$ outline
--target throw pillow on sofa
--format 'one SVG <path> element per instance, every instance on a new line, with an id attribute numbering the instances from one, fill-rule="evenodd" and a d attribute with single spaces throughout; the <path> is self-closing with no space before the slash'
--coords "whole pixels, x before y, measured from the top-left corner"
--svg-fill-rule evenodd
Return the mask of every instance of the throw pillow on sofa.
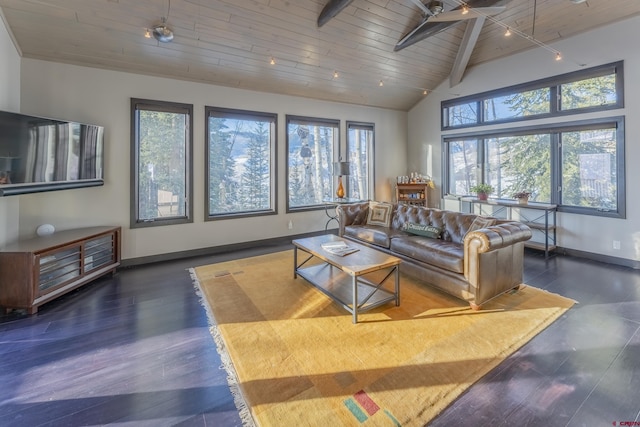
<path id="1" fill-rule="evenodd" d="M 495 225 L 496 221 L 495 219 L 488 218 L 480 216 L 477 216 L 473 221 L 467 233 L 488 227 L 494 225 Z"/>
<path id="2" fill-rule="evenodd" d="M 392 209 L 393 207 L 390 203 L 369 201 L 369 207 L 367 221 L 367 225 L 376 225 L 386 227 L 390 227 Z"/>
<path id="3" fill-rule="evenodd" d="M 403 231 L 413 234 L 432 238 L 436 239 L 440 239 L 442 234 L 443 230 L 437 227 L 431 225 L 419 224 L 407 222 L 403 227 Z"/>

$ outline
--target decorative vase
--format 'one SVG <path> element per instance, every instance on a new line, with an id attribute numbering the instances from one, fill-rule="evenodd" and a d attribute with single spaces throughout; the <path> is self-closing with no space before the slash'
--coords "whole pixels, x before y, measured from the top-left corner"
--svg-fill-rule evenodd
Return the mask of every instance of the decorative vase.
<path id="1" fill-rule="evenodd" d="M 338 178 L 338 187 L 336 192 L 336 196 L 339 198 L 344 198 L 345 194 L 345 191 L 342 182 L 342 178 L 340 175 Z"/>
<path id="2" fill-rule="evenodd" d="M 43 224 L 36 228 L 36 235 L 42 237 L 51 235 L 55 232 L 55 228 L 53 225 L 49 224 Z"/>

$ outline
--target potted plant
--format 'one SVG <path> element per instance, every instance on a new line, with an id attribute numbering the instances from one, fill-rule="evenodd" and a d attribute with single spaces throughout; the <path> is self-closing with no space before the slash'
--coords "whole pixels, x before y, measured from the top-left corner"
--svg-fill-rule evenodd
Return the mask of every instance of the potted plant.
<path id="1" fill-rule="evenodd" d="M 531 194 L 530 192 L 522 191 L 515 193 L 511 196 L 515 199 L 521 204 L 527 204 L 529 198 Z"/>
<path id="2" fill-rule="evenodd" d="M 476 193 L 478 197 L 479 200 L 487 200 L 489 193 L 490 195 L 493 191 L 493 187 L 489 184 L 484 183 L 480 183 L 480 184 L 475 185 L 470 188 L 470 191 Z"/>

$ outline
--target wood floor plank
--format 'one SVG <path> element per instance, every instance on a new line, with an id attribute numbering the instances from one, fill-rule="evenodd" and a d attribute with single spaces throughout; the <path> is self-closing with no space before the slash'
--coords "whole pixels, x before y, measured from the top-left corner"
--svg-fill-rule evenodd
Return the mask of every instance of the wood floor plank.
<path id="1" fill-rule="evenodd" d="M 138 426 L 242 426 L 215 345 L 208 329 L 208 320 L 187 268 L 291 248 L 284 244 L 121 269 L 115 276 L 105 277 L 45 305 L 33 316 L 15 312 L 0 316 L 0 419 L 3 426 L 35 426 L 132 424 Z M 640 383 L 640 271 L 561 255 L 546 259 L 538 252 L 528 250 L 525 256 L 525 283 L 578 300 L 576 306 L 474 385 L 429 425 L 435 426 L 465 423 L 477 426 L 512 425 L 543 426 L 588 425 L 637 420 L 640 405 L 631 390 L 637 390 Z"/>

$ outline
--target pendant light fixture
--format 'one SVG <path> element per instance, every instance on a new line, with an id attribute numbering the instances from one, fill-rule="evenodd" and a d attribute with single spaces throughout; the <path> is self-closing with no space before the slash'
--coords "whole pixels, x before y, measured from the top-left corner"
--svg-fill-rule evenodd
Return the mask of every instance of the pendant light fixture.
<path id="1" fill-rule="evenodd" d="M 154 26 L 152 30 L 152 33 L 155 39 L 163 43 L 167 43 L 172 41 L 174 37 L 173 31 L 166 25 L 166 20 L 163 16 L 161 24 Z"/>

